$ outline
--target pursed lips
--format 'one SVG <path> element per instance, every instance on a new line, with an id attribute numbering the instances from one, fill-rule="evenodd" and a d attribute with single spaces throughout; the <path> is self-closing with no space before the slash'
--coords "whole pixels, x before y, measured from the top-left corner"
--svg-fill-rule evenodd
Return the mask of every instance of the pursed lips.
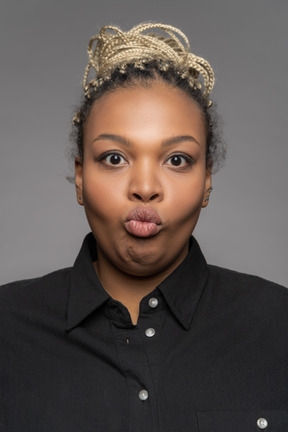
<path id="1" fill-rule="evenodd" d="M 145 207 L 141 206 L 142 207 L 137 207 L 130 212 L 127 216 L 125 222 L 125 227 L 129 234 L 134 235 L 132 236 L 144 238 L 155 236 L 160 231 L 162 222 L 160 217 L 157 212 L 153 208 L 149 207 Z"/>

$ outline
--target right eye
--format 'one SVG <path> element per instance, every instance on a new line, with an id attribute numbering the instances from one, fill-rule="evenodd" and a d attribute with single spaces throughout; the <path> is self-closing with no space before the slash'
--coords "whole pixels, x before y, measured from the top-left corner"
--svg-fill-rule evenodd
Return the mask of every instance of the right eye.
<path id="1" fill-rule="evenodd" d="M 98 160 L 103 163 L 109 166 L 116 166 L 128 164 L 124 157 L 120 154 L 115 152 L 109 152 L 109 153 L 102 154 Z"/>

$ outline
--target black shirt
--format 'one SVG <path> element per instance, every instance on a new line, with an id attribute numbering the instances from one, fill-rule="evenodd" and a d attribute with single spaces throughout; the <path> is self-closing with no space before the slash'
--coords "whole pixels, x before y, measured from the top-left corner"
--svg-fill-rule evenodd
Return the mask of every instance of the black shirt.
<path id="1" fill-rule="evenodd" d="M 288 431 L 288 290 L 259 278 L 207 265 L 195 239 L 191 240 L 189 255 L 175 271 L 150 294 L 141 301 L 137 327 L 132 324 L 128 310 L 108 295 L 101 285 L 94 270 L 93 262 L 96 258 L 96 246 L 93 234 L 88 234 L 73 268 L 61 270 L 40 278 L 4 285 L 0 291 L 0 386 L 0 431 L 11 432 L 193 432 L 249 432 L 262 430 L 280 432 Z"/>

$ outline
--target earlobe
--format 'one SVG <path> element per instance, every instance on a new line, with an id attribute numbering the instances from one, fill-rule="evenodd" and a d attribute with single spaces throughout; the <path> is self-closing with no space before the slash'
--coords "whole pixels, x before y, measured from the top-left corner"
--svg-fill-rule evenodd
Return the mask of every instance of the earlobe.
<path id="1" fill-rule="evenodd" d="M 76 194 L 77 200 L 80 205 L 83 205 L 83 201 L 82 184 L 82 177 L 83 167 L 82 158 L 78 157 L 76 157 L 75 160 L 75 180 Z"/>
<path id="2" fill-rule="evenodd" d="M 210 195 L 213 189 L 212 184 L 212 177 L 210 169 L 207 172 L 206 176 L 205 187 L 205 193 L 203 198 L 202 207 L 203 208 L 207 207 L 207 206 L 209 202 Z"/>
<path id="3" fill-rule="evenodd" d="M 204 199 L 202 204 L 202 208 L 206 207 L 208 205 L 210 197 L 211 191 L 212 193 L 213 188 L 214 187 L 210 186 L 205 193 Z"/>

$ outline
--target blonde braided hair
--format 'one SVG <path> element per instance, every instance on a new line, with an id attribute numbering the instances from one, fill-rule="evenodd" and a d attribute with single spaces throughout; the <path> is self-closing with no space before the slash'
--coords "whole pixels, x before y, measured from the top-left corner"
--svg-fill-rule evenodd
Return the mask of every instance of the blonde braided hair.
<path id="1" fill-rule="evenodd" d="M 159 70 L 167 71 L 172 65 L 182 79 L 186 78 L 191 86 L 200 89 L 203 95 L 207 100 L 208 106 L 211 102 L 207 99 L 214 86 L 214 75 L 213 70 L 208 62 L 204 59 L 189 52 L 190 48 L 189 40 L 183 32 L 173 26 L 157 23 L 142 23 L 125 32 L 114 26 L 104 26 L 99 33 L 91 38 L 88 45 L 88 52 L 89 60 L 85 70 L 83 84 L 85 96 L 89 98 L 91 91 L 100 86 L 106 81 L 111 80 L 111 75 L 116 68 L 124 74 L 128 64 L 133 64 L 134 67 L 145 70 L 145 64 L 155 60 L 159 65 Z M 161 36 L 161 32 L 170 35 L 168 37 Z M 199 79 L 201 73 L 203 81 L 203 87 Z M 181 43 L 179 36 L 183 39 L 186 46 Z M 94 76 L 89 80 L 92 70 Z M 154 29 L 153 33 L 149 32 Z"/>

